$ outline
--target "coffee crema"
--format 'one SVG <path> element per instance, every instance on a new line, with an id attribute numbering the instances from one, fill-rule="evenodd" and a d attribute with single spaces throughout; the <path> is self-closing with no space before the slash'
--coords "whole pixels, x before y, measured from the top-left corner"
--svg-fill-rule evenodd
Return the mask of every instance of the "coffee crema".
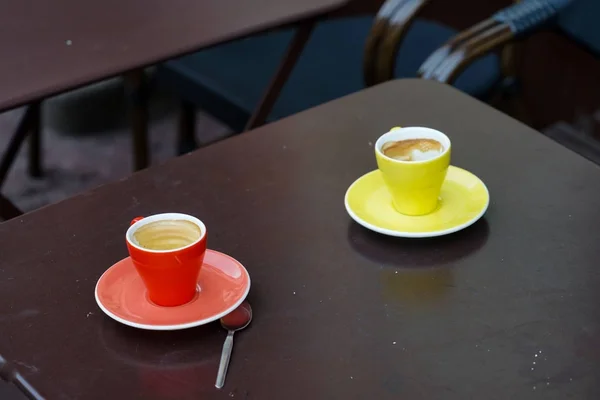
<path id="1" fill-rule="evenodd" d="M 424 161 L 436 158 L 444 151 L 443 145 L 438 141 L 434 139 L 422 138 L 416 138 L 414 139 L 409 139 L 387 142 L 383 145 L 381 150 L 384 155 L 395 160 L 402 161 Z"/>
<path id="2" fill-rule="evenodd" d="M 137 229 L 133 234 L 133 236 L 138 245 L 149 250 L 173 250 L 185 247 L 195 242 L 200 238 L 202 233 L 200 227 L 191 221 L 182 220 L 159 220 L 148 223 Z"/>

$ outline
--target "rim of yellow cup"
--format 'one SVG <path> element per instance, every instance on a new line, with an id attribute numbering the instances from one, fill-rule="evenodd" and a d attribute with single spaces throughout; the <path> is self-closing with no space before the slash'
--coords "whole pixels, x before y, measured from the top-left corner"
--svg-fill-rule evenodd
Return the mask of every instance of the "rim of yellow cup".
<path id="1" fill-rule="evenodd" d="M 451 149 L 451 142 L 448 136 L 440 131 L 431 128 L 423 127 L 414 126 L 410 127 L 396 127 L 392 129 L 378 138 L 375 144 L 375 150 L 378 154 L 386 159 L 399 164 L 417 164 L 430 162 L 446 154 Z M 439 141 L 442 145 L 444 150 L 440 154 L 435 157 L 419 161 L 401 161 L 387 156 L 381 151 L 384 144 L 390 141 L 408 140 L 410 139 L 431 139 Z"/>

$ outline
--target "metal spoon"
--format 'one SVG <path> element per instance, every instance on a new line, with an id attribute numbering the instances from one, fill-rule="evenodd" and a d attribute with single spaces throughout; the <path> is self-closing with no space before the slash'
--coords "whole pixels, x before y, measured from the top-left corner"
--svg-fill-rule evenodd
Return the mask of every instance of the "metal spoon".
<path id="1" fill-rule="evenodd" d="M 224 343 L 217 377 L 215 385 L 220 390 L 224 385 L 227 371 L 233 347 L 233 339 L 234 333 L 247 327 L 250 323 L 252 319 L 252 310 L 250 304 L 245 300 L 240 306 L 220 320 L 222 327 L 228 330 L 228 334 Z"/>
<path id="2" fill-rule="evenodd" d="M 0 355 L 0 379 L 1 379 L 13 384 L 24 393 L 27 398 L 33 400 L 44 400 L 44 397 L 39 394 L 36 389 L 31 386 L 20 373 L 15 370 L 11 364 L 5 359 Z"/>

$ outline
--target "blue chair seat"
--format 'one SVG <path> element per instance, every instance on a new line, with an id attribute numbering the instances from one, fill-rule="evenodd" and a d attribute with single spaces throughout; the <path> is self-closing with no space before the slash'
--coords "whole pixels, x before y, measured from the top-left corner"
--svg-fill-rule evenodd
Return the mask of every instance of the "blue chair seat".
<path id="1" fill-rule="evenodd" d="M 293 29 L 262 34 L 224 44 L 164 63 L 159 68 L 157 74 L 159 80 L 173 88 L 184 98 L 196 104 L 237 131 L 241 131 L 250 115 L 259 102 L 279 64 L 293 35 Z M 365 41 L 368 35 L 373 21 L 371 17 L 353 17 L 322 22 L 318 24 L 280 95 L 269 117 L 272 121 L 363 89 L 362 61 Z M 407 34 L 399 53 L 395 72 L 397 78 L 414 77 L 419 67 L 428 55 L 458 32 L 441 24 L 417 19 Z M 478 97 L 486 93 L 500 78 L 499 60 L 493 53 L 472 64 L 458 79 L 455 86 L 465 92 Z"/>
<path id="2" fill-rule="evenodd" d="M 560 14 L 558 23 L 561 28 L 574 40 L 582 44 L 597 56 L 600 55 L 600 30 L 597 25 L 597 18 L 600 14 L 600 1 L 596 0 L 577 0 L 573 5 Z"/>

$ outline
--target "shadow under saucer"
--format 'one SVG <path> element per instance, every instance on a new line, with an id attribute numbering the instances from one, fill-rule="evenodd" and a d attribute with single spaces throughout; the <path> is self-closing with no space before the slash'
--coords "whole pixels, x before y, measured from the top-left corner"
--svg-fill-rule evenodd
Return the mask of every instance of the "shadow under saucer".
<path id="1" fill-rule="evenodd" d="M 451 265 L 457 261 L 473 254 L 483 247 L 487 241 L 489 234 L 489 225 L 484 217 L 473 225 L 461 231 L 448 235 L 438 237 L 417 239 L 386 236 L 369 230 L 352 221 L 349 222 L 347 237 L 352 248 L 363 257 L 378 264 L 393 267 L 405 268 L 426 267 L 438 267 Z"/>

